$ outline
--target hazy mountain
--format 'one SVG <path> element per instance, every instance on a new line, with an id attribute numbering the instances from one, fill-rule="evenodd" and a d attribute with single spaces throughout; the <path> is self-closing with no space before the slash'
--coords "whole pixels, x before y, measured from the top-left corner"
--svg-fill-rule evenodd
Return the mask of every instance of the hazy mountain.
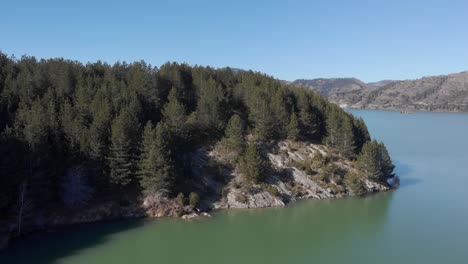
<path id="1" fill-rule="evenodd" d="M 368 88 L 367 84 L 358 79 L 354 78 L 321 78 L 317 79 L 310 79 L 312 80 L 300 79 L 292 82 L 292 84 L 301 86 L 309 88 L 317 91 L 323 96 L 329 96 L 333 94 L 339 93 L 348 92 L 359 90 L 366 89 Z"/>
<path id="2" fill-rule="evenodd" d="M 367 86 L 370 88 L 377 88 L 387 85 L 391 83 L 396 82 L 395 80 L 380 80 L 382 81 L 375 82 L 371 82 L 367 83 Z"/>
<path id="3" fill-rule="evenodd" d="M 328 97 L 329 100 L 338 104 L 344 107 L 356 108 L 377 109 L 411 110 L 418 111 L 468 111 L 468 71 L 464 72 L 446 75 L 424 77 L 416 80 L 394 81 L 387 80 L 373 83 L 365 83 L 357 79 L 352 78 L 334 79 L 297 80 L 292 83 L 318 91 L 321 94 Z"/>

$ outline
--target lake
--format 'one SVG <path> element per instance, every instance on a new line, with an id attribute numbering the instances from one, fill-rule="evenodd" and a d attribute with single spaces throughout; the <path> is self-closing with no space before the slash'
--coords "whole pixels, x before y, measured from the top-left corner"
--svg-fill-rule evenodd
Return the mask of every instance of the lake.
<path id="1" fill-rule="evenodd" d="M 134 220 L 84 225 L 50 233 L 36 234 L 14 244 L 0 255 L 0 263 L 81 263 L 85 264 L 126 263 L 288 263 L 468 263 L 468 115 L 451 113 L 419 113 L 404 115 L 397 112 L 373 111 L 351 111 L 356 115 L 364 118 L 373 137 L 385 141 L 396 166 L 396 172 L 401 178 L 401 187 L 395 191 L 366 197 L 331 200 L 310 200 L 298 202 L 284 208 L 226 211 L 214 213 L 213 217 L 190 221 L 176 219 Z"/>

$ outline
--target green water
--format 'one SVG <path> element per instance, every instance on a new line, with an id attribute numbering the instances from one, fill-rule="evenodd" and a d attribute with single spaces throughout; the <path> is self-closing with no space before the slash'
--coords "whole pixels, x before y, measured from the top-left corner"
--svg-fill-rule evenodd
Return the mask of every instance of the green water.
<path id="1" fill-rule="evenodd" d="M 0 263 L 113 263 L 271 263 L 468 263 L 468 114 L 419 113 L 405 116 L 395 112 L 353 111 L 353 113 L 364 118 L 373 136 L 385 141 L 394 160 L 402 183 L 401 187 L 393 192 L 358 198 L 319 201 L 313 200 L 299 202 L 285 208 L 275 208 L 255 210 L 225 211 L 216 213 L 213 218 L 188 221 L 169 219 L 150 221 L 125 221 L 85 225 L 51 233 L 35 235 L 17 243 L 0 255 Z"/>

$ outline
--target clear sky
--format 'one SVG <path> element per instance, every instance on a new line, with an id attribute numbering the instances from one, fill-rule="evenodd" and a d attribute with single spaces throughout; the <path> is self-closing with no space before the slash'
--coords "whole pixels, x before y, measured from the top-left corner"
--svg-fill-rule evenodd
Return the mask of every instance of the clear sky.
<path id="1" fill-rule="evenodd" d="M 12 0 L 0 0 L 0 51 L 18 57 L 25 54 L 41 58 L 60 57 L 86 62 L 100 59 L 107 62 L 144 60 L 157 66 L 167 61 L 173 61 L 220 67 L 226 66 L 261 71 L 281 79 L 292 80 L 299 78 L 338 77 L 356 77 L 366 81 L 375 81 L 383 79 L 412 79 L 427 75 L 443 74 L 468 70 L 468 1 L 394 0 L 379 1 L 325 0 L 318 1 L 272 0 L 268 1 L 176 0 L 154 1 L 145 0 L 111 1 L 88 0 L 62 1 L 36 0 L 32 1 Z"/>

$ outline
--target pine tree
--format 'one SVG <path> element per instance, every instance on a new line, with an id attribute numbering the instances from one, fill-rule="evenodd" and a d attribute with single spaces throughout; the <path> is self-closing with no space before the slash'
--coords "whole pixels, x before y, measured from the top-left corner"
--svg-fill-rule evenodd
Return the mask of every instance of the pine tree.
<path id="1" fill-rule="evenodd" d="M 366 172 L 367 176 L 373 180 L 382 182 L 386 182 L 390 178 L 394 177 L 393 169 L 394 171 L 394 166 L 389 155 L 385 145 L 374 140 L 365 143 L 358 158 L 358 164 L 360 168 Z"/>
<path id="2" fill-rule="evenodd" d="M 91 156 L 99 160 L 103 159 L 108 153 L 108 149 L 110 144 L 109 140 L 111 133 L 111 120 L 112 122 L 111 109 L 109 102 L 103 102 L 98 112 L 94 116 L 93 121 L 90 126 L 88 135 L 89 135 L 88 139 L 90 151 Z"/>
<path id="3" fill-rule="evenodd" d="M 242 158 L 240 165 L 241 171 L 247 180 L 255 183 L 259 183 L 263 181 L 265 177 L 265 163 L 258 150 L 255 142 L 251 142 L 247 147 L 245 153 Z"/>
<path id="4" fill-rule="evenodd" d="M 319 120 L 318 113 L 315 108 L 311 106 L 310 100 L 306 93 L 303 91 L 299 93 L 298 97 L 299 119 L 301 127 L 301 131 L 305 139 L 319 139 L 320 137 Z"/>
<path id="5" fill-rule="evenodd" d="M 217 85 L 215 79 L 209 78 L 200 89 L 200 96 L 198 102 L 196 111 L 197 115 L 197 120 L 200 126 L 206 130 L 223 131 L 225 124 L 225 119 L 224 106 L 227 104 L 225 95 L 223 89 L 220 85 Z"/>
<path id="6" fill-rule="evenodd" d="M 274 136 L 275 126 L 275 121 L 272 114 L 269 104 L 268 100 L 265 95 L 261 93 L 257 93 L 259 97 L 253 98 L 254 102 L 251 105 L 249 117 L 253 122 L 255 126 L 255 134 L 259 140 L 271 140 Z"/>
<path id="7" fill-rule="evenodd" d="M 229 121 L 225 130 L 225 140 L 229 148 L 236 151 L 241 152 L 242 152 L 245 146 L 244 131 L 244 126 L 241 119 L 239 115 L 235 114 L 233 115 L 232 115 Z"/>
<path id="8" fill-rule="evenodd" d="M 379 148 L 380 164 L 381 168 L 382 176 L 381 180 L 384 181 L 391 178 L 395 175 L 393 172 L 395 167 L 391 159 L 387 149 L 383 142 L 379 143 Z"/>
<path id="9" fill-rule="evenodd" d="M 165 106 L 163 112 L 164 119 L 167 124 L 175 134 L 180 135 L 184 133 L 186 118 L 187 120 L 186 111 L 184 105 L 179 101 L 177 97 L 175 88 L 172 88 L 169 94 L 168 98 L 168 102 Z"/>
<path id="10" fill-rule="evenodd" d="M 150 121 L 148 121 L 145 126 L 143 132 L 141 145 L 140 143 L 140 160 L 146 159 L 149 155 L 149 153 L 152 147 L 155 137 L 155 129 L 153 123 Z"/>
<path id="11" fill-rule="evenodd" d="M 339 143 L 340 122 L 339 114 L 337 109 L 333 108 L 328 112 L 328 116 L 326 121 L 326 125 L 327 135 L 325 139 L 325 143 L 330 146 L 335 147 L 337 147 Z"/>
<path id="12" fill-rule="evenodd" d="M 296 114 L 293 110 L 290 119 L 290 121 L 287 128 L 287 135 L 288 139 L 293 140 L 298 140 L 300 135 L 299 123 Z"/>
<path id="13" fill-rule="evenodd" d="M 365 142 L 357 161 L 360 169 L 364 171 L 367 177 L 375 181 L 379 181 L 382 177 L 382 173 L 380 163 L 379 147 L 376 141 Z"/>
<path id="14" fill-rule="evenodd" d="M 173 186 L 175 179 L 175 170 L 173 166 L 173 163 L 170 158 L 170 152 L 167 145 L 169 140 L 169 132 L 167 127 L 163 122 L 160 122 L 153 131 L 150 124 L 145 127 L 143 151 L 139 164 L 140 176 L 140 184 L 146 193 L 151 194 L 160 192 L 166 194 L 172 191 Z M 154 138 L 150 139 L 152 135 Z"/>
<path id="15" fill-rule="evenodd" d="M 341 155 L 345 157 L 350 158 L 354 157 L 355 153 L 355 143 L 353 131 L 353 127 L 351 121 L 348 117 L 344 117 L 341 122 L 341 125 L 339 129 L 339 139 L 338 149 Z"/>
<path id="16" fill-rule="evenodd" d="M 362 118 L 354 118 L 353 121 L 353 126 L 355 138 L 356 152 L 358 153 L 360 152 L 363 145 L 368 141 L 370 141 L 370 136 L 366 125 Z"/>
<path id="17" fill-rule="evenodd" d="M 133 137 L 135 132 L 135 121 L 136 117 L 125 109 L 123 109 L 119 116 L 114 119 L 111 130 L 111 144 L 109 156 L 108 158 L 110 171 L 110 179 L 113 184 L 120 186 L 125 186 L 131 183 L 135 170 L 135 142 Z"/>
<path id="18" fill-rule="evenodd" d="M 289 114 L 287 110 L 286 94 L 284 89 L 278 89 L 274 94 L 271 101 L 271 110 L 274 118 L 275 130 L 274 129 L 275 138 L 282 139 L 288 137 Z"/>

